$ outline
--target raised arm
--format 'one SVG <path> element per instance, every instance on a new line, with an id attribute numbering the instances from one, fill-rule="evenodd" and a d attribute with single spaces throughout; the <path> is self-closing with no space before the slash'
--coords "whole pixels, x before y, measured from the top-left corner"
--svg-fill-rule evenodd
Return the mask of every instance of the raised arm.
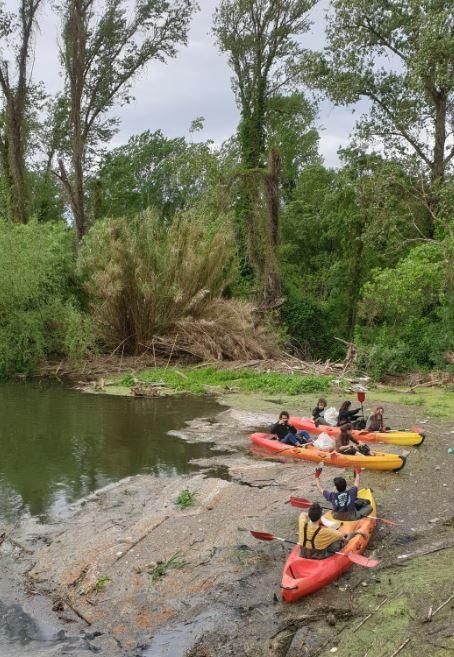
<path id="1" fill-rule="evenodd" d="M 358 489 L 360 482 L 360 475 L 361 469 L 360 467 L 356 467 L 355 470 L 355 474 L 354 487 L 355 485 Z"/>

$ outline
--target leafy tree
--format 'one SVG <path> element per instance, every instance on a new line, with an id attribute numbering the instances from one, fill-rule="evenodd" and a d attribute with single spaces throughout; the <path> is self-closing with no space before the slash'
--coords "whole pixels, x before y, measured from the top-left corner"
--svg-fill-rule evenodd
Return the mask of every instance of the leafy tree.
<path id="1" fill-rule="evenodd" d="M 163 61 L 176 55 L 177 45 L 186 43 L 189 22 L 196 7 L 194 0 L 136 0 L 133 11 L 124 0 L 62 0 L 63 34 L 62 60 L 66 79 L 65 95 L 68 99 L 67 121 L 70 140 L 70 151 L 67 158 L 65 152 L 60 152 L 58 175 L 66 192 L 73 216 L 78 240 L 82 238 L 87 230 L 86 193 L 86 179 L 90 166 L 95 158 L 97 145 L 110 139 L 115 129 L 115 120 L 107 116 L 115 104 L 130 101 L 129 92 L 133 78 L 152 60 Z"/>
<path id="2" fill-rule="evenodd" d="M 36 26 L 36 16 L 42 0 L 21 0 L 17 14 L 7 11 L 2 3 L 0 7 L 0 96 L 2 103 L 0 110 L 0 162 L 4 177 L 8 218 L 15 223 L 25 223 L 27 219 L 28 187 L 26 177 L 26 159 L 28 139 L 27 117 L 31 111 L 33 86 L 30 80 L 29 62 L 31 54 L 33 33 Z M 7 52 L 10 48 L 13 53 L 13 66 L 9 60 Z"/>
<path id="3" fill-rule="evenodd" d="M 302 58 L 303 49 L 297 37 L 309 29 L 307 13 L 314 4 L 316 0 L 221 0 L 214 16 L 214 31 L 220 50 L 228 54 L 230 65 L 234 73 L 232 84 L 241 113 L 238 135 L 243 171 L 237 173 L 236 178 L 241 181 L 237 210 L 242 225 L 240 230 L 246 234 L 248 256 L 254 270 L 259 288 L 258 295 L 262 305 L 270 307 L 279 302 L 281 282 L 276 254 L 279 231 L 279 181 L 281 162 L 277 150 L 273 151 L 269 158 L 268 170 L 264 171 L 267 136 L 267 117 L 271 100 L 288 92 L 292 87 L 292 73 L 289 65 Z"/>
<path id="4" fill-rule="evenodd" d="M 97 183 L 99 196 L 97 205 L 94 209 L 95 217 L 130 217 L 148 208 L 154 208 L 162 218 L 169 219 L 178 211 L 184 210 L 195 204 L 206 191 L 215 184 L 218 173 L 217 157 L 211 150 L 211 143 L 187 143 L 184 138 L 167 139 L 160 130 L 153 133 L 147 131 L 131 138 L 127 144 L 113 150 L 107 154 L 97 177 Z"/>
<path id="5" fill-rule="evenodd" d="M 310 83 L 324 91 L 337 104 L 354 104 L 363 97 L 371 101 L 371 109 L 359 123 L 359 136 L 369 143 L 374 140 L 381 144 L 387 155 L 399 158 L 407 163 L 416 173 L 419 168 L 429 181 L 430 208 L 436 210 L 439 200 L 439 188 L 453 164 L 454 150 L 448 131 L 454 120 L 454 16 L 450 0 L 352 0 L 333 0 L 327 19 L 327 44 L 323 52 L 312 58 L 311 65 L 303 67 L 303 75 Z M 428 236 L 433 234 L 433 223 L 428 226 Z"/>

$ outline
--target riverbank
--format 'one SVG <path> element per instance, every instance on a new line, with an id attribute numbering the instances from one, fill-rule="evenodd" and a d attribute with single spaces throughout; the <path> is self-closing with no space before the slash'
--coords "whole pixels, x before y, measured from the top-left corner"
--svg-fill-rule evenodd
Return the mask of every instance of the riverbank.
<path id="1" fill-rule="evenodd" d="M 219 453 L 197 461 L 201 473 L 160 479 L 144 475 L 126 479 L 75 504 L 69 517 L 55 519 L 51 526 L 25 521 L 13 531 L 18 545 L 2 545 L 26 569 L 26 588 L 52 601 L 55 619 L 76 634 L 75 628 L 88 634 L 91 648 L 111 657 L 139 656 L 154 657 L 224 657 L 243 654 L 249 657 L 324 657 L 334 652 L 342 656 L 368 653 L 368 657 L 389 657 L 409 636 L 411 641 L 400 652 L 405 657 L 425 649 L 427 654 L 445 657 L 453 646 L 449 628 L 450 603 L 436 615 L 430 625 L 423 623 L 431 605 L 434 610 L 449 597 L 454 539 L 450 490 L 453 468 L 447 450 L 454 445 L 453 427 L 442 413 L 451 414 L 450 402 L 430 389 L 421 390 L 422 404 L 401 403 L 416 394 L 377 389 L 367 394 L 366 409 L 378 402 L 385 403 L 386 415 L 394 426 L 423 425 L 429 437 L 420 449 L 412 448 L 402 473 L 362 473 L 362 482 L 374 489 L 380 514 L 398 521 L 399 527 L 378 526 L 368 552 L 382 561 L 374 572 L 353 567 L 339 582 L 294 605 L 283 605 L 279 598 L 279 582 L 287 549 L 278 544 L 256 543 L 244 528 L 266 529 L 282 536 L 295 537 L 298 512 L 285 504 L 291 493 L 314 497 L 313 465 L 252 454 L 247 434 L 268 424 L 283 406 L 292 413 L 305 413 L 314 404 L 314 393 L 292 394 L 230 390 L 218 391 L 219 399 L 231 408 L 215 416 L 190 421 L 177 434 L 189 442 L 211 442 Z M 336 406 L 345 393 L 329 391 L 329 402 Z M 336 472 L 325 469 L 324 476 L 328 484 Z M 355 632 L 355 627 L 371 612 L 372 616 Z"/>

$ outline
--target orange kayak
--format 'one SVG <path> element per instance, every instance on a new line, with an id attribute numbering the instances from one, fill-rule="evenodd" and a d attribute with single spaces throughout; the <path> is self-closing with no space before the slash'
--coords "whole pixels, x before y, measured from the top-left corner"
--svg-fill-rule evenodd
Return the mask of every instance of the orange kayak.
<path id="1" fill-rule="evenodd" d="M 425 434 L 412 431 L 396 431 L 372 432 L 361 430 L 353 430 L 352 433 L 355 438 L 364 442 L 376 442 L 406 446 L 419 446 L 424 442 Z M 290 423 L 299 430 L 305 430 L 311 433 L 318 434 L 325 432 L 332 436 L 337 437 L 340 433 L 340 427 L 324 426 L 316 426 L 312 420 L 295 416 L 290 418 Z"/>
<path id="2" fill-rule="evenodd" d="M 341 554 L 335 554 L 323 560 L 307 559 L 299 556 L 299 546 L 295 546 L 285 564 L 282 577 L 281 587 L 283 600 L 287 602 L 295 602 L 304 596 L 308 595 L 334 581 L 353 564 L 349 559 Z M 371 535 L 376 523 L 374 519 L 365 517 L 358 520 L 341 522 L 338 529 L 345 535 L 354 532 L 361 532 L 354 535 L 341 551 L 342 554 L 351 553 L 361 554 L 366 548 L 370 540 Z M 376 506 L 370 489 L 361 489 L 358 494 L 359 498 L 368 500 L 372 506 L 372 515 L 376 516 Z M 324 518 L 333 521 L 332 512 L 324 513 Z"/>
<path id="3" fill-rule="evenodd" d="M 366 456 L 360 453 L 352 455 L 341 454 L 335 451 L 331 452 L 323 451 L 309 444 L 295 447 L 284 444 L 273 438 L 271 434 L 259 433 L 255 433 L 250 436 L 251 441 L 256 445 L 271 451 L 291 457 L 337 467 L 348 468 L 360 467 L 371 470 L 375 470 L 392 471 L 396 472 L 402 469 L 406 462 L 406 457 L 401 455 L 376 451 L 371 452 L 371 455 Z"/>

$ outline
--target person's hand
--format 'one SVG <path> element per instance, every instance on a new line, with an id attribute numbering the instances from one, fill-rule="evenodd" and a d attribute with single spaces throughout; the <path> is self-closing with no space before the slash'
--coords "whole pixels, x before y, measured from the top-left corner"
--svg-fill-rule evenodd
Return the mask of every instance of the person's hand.
<path id="1" fill-rule="evenodd" d="M 360 475 L 361 471 L 361 469 L 358 465 L 356 468 L 355 466 L 355 475 Z"/>
<path id="2" fill-rule="evenodd" d="M 315 478 L 318 479 L 320 478 L 322 472 L 322 468 L 321 467 L 317 467 L 315 471 Z"/>

